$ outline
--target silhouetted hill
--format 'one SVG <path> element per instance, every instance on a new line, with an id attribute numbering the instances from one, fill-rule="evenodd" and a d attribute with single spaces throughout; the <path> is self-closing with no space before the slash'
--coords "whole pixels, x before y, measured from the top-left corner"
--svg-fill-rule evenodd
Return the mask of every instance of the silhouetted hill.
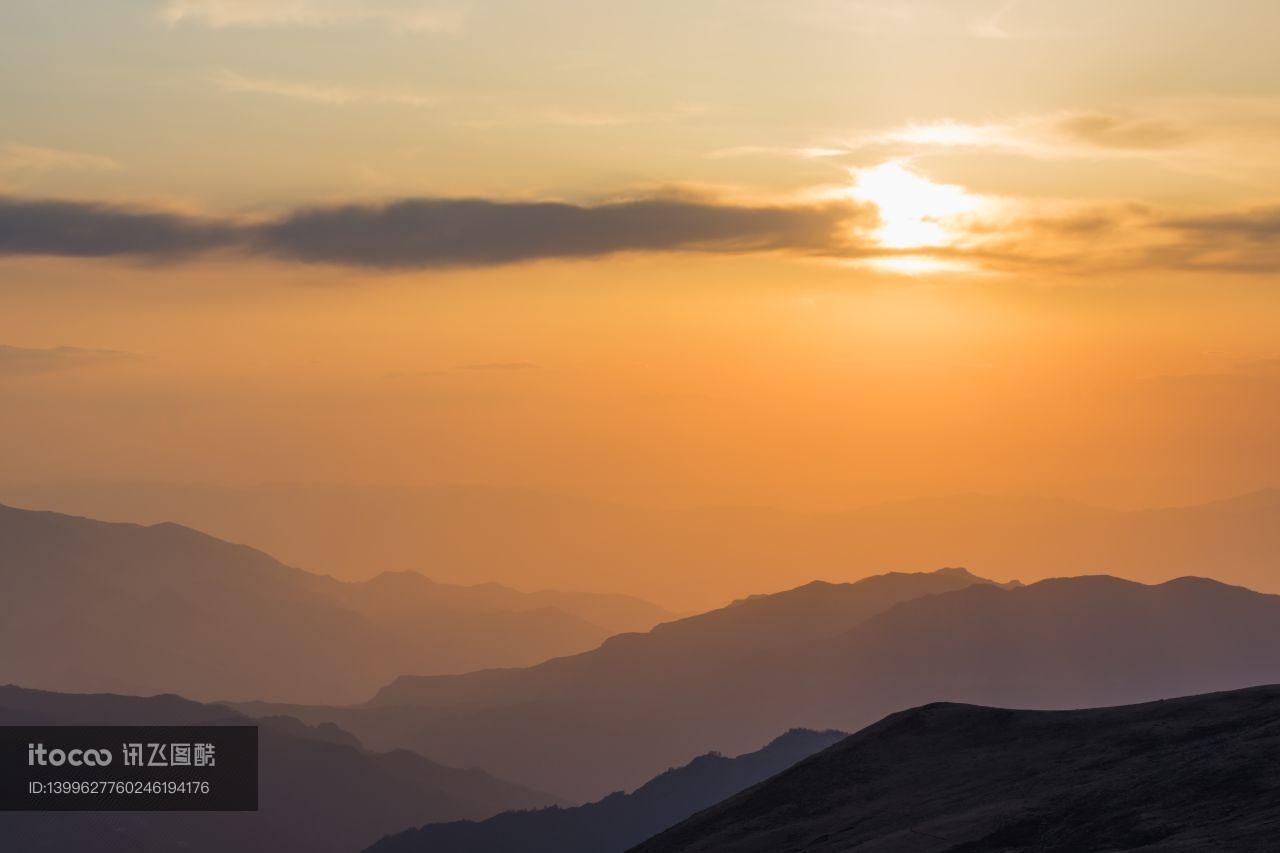
<path id="1" fill-rule="evenodd" d="M 98 690 L 140 694 L 170 691 L 202 698 L 271 698 L 296 701 L 356 701 L 403 672 L 458 672 L 485 666 L 529 664 L 596 646 L 617 627 L 648 627 L 665 613 L 635 598 L 549 593 L 526 595 L 500 586 L 460 587 L 438 584 L 416 574 L 383 575 L 362 584 L 346 583 L 286 566 L 263 553 L 172 524 L 144 527 L 0 507 L 0 649 L 24 648 L 23 654 L 0 654 L 0 679 L 49 689 Z M 580 614 L 589 614 L 608 627 L 589 623 Z"/>
<path id="2" fill-rule="evenodd" d="M 806 658 L 805 686 L 799 688 L 848 725 L 863 725 L 890 709 L 943 700 L 1042 708 L 1101 706 L 1280 682 L 1280 598 L 1200 578 L 1182 578 L 1152 587 L 1101 575 L 1043 581 L 1020 589 L 969 588 L 946 596 L 919 599 L 875 617 Z"/>
<path id="3" fill-rule="evenodd" d="M 740 600 L 717 610 L 657 625 L 645 633 L 623 634 L 609 638 L 600 648 L 574 656 L 552 660 L 525 670 L 490 670 L 454 676 L 403 676 L 377 693 L 371 705 L 421 705 L 498 700 L 512 702 L 540 699 L 587 677 L 609 678 L 624 672 L 632 679 L 642 675 L 655 676 L 668 686 L 680 680 L 699 680 L 743 656 L 772 649 L 791 648 L 807 641 L 836 636 L 896 604 L 925 595 L 962 589 L 971 585 L 992 583 L 958 567 L 927 573 L 887 573 L 847 584 L 815 582 L 788 591 Z"/>
<path id="4" fill-rule="evenodd" d="M 351 744 L 349 734 L 331 729 L 309 729 L 297 721 L 259 721 L 259 812 L 241 813 L 0 813 L 0 847 L 31 853 L 154 851 L 196 853 L 307 851 L 345 853 L 365 847 L 386 833 L 430 821 L 483 818 L 501 811 L 550 805 L 555 798 L 476 771 L 447 768 L 409 752 L 375 753 Z M 60 694 L 0 686 L 0 720 L 5 724 L 245 724 L 253 721 L 223 706 L 198 704 L 175 696 L 140 697 Z"/>
<path id="5" fill-rule="evenodd" d="M 792 708 L 781 696 L 744 697 L 749 707 L 726 714 L 726 692 L 772 691 L 780 676 L 772 671 L 757 671 L 756 658 L 775 652 L 780 659 L 807 654 L 811 643 L 832 639 L 870 617 L 910 598 L 988 583 L 958 568 L 931 573 L 882 575 L 845 585 L 811 584 L 788 592 L 753 598 L 713 612 L 657 626 L 648 633 L 615 636 L 597 650 L 523 669 L 490 670 L 449 677 L 397 679 L 367 708 L 323 709 L 251 704 L 240 706 L 255 714 L 286 713 L 313 721 L 332 720 L 382 749 L 397 746 L 426 749 L 511 778 L 520 777 L 581 802 L 636 785 L 711 748 L 730 754 L 745 752 L 790 725 L 803 707 Z"/>
<path id="6" fill-rule="evenodd" d="M 368 578 L 377 569 L 422 569 L 429 554 L 431 576 L 463 584 L 488 579 L 512 584 L 629 592 L 690 612 L 710 609 L 733 597 L 788 588 L 815 579 L 850 581 L 891 568 L 909 571 L 962 564 L 987 577 L 1028 581 L 1085 573 L 1107 573 L 1148 583 L 1201 574 L 1280 594 L 1280 489 L 1182 508 L 1118 511 L 1044 498 L 967 495 L 866 506 L 841 512 L 800 512 L 762 508 L 654 509 L 522 491 L 472 486 L 386 487 L 295 485 L 239 487 L 123 483 L 0 487 L 0 500 L 128 522 L 179 521 L 228 539 L 254 544 L 291 563 L 346 578 Z"/>
<path id="7" fill-rule="evenodd" d="M 426 612 L 491 613 L 515 613 L 557 609 L 587 622 L 610 634 L 645 630 L 675 615 L 649 602 L 629 595 L 573 592 L 550 590 L 523 592 L 492 582 L 467 586 L 439 583 L 413 571 L 382 572 L 368 581 L 345 583 L 338 587 L 343 601 L 367 613 L 390 614 L 418 614 Z"/>
<path id="8" fill-rule="evenodd" d="M 1154 586 L 1097 576 L 1052 580 L 1010 590 L 982 583 L 892 604 L 842 633 L 731 655 L 699 653 L 696 643 L 645 654 L 641 638 L 627 638 L 637 648 L 600 666 L 614 641 L 598 651 L 529 668 L 400 683 L 395 700 L 419 703 L 297 713 L 313 722 L 329 718 L 378 747 L 407 746 L 444 763 L 482 766 L 500 776 L 583 800 L 632 784 L 709 747 L 728 753 L 740 752 L 777 731 L 793 727 L 855 729 L 899 709 L 939 700 L 1047 708 L 1090 707 L 1280 682 L 1280 598 L 1193 577 Z"/>
<path id="9" fill-rule="evenodd" d="M 505 813 L 481 822 L 459 822 L 434 824 L 390 836 L 370 848 L 370 853 L 583 853 L 620 853 L 638 842 L 731 795 L 768 778 L 845 737 L 844 732 L 792 730 L 755 752 L 730 759 L 713 752 L 699 757 L 685 766 L 667 771 L 629 794 L 615 793 L 595 803 L 568 809 L 559 808 Z"/>
<path id="10" fill-rule="evenodd" d="M 634 853 L 776 853 L 782 851 L 896 853 L 1079 853 L 1083 851 L 1140 851 L 1155 853 L 1275 850 L 1280 806 L 1280 687 L 1271 686 L 1114 708 L 1057 712 L 1017 711 L 940 703 L 897 713 L 763 783 L 697 815 L 635 848 Z"/>

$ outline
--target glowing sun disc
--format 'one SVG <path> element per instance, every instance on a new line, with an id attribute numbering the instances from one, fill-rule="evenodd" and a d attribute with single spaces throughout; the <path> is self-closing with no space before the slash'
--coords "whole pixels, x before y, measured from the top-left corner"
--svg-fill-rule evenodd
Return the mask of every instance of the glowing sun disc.
<path id="1" fill-rule="evenodd" d="M 897 249 L 925 248 L 954 245 L 959 236 L 948 221 L 976 211 L 981 206 L 981 199 L 965 191 L 962 187 L 935 183 L 894 160 L 870 168 L 854 170 L 855 183 L 850 192 L 855 199 L 875 205 L 879 213 L 880 225 L 872 236 L 882 247 Z"/>

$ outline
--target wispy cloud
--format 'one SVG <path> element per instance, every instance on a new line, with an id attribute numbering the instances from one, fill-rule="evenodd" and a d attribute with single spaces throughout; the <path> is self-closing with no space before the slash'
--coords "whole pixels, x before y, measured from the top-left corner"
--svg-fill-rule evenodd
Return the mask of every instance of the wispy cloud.
<path id="1" fill-rule="evenodd" d="M 1101 148 L 1156 151 L 1178 147 L 1193 140 L 1194 132 L 1185 125 L 1170 119 L 1106 113 L 1081 113 L 1067 116 L 1055 124 L 1055 129 L 1066 138 Z"/>
<path id="2" fill-rule="evenodd" d="M 969 223 L 967 233 L 957 248 L 935 250 L 942 256 L 963 258 L 983 269 L 1014 272 L 1037 271 L 1082 275 L 1122 271 L 1217 272 L 1274 276 L 1280 271 L 1280 206 L 1240 211 L 1222 211 L 1194 215 L 1132 203 L 1086 205 L 1057 202 L 1057 210 L 1014 209 L 1003 216 Z"/>
<path id="3" fill-rule="evenodd" d="M 15 143 L 0 145 L 0 183 L 21 184 L 57 172 L 108 172 L 120 170 L 119 164 L 110 158 L 97 155 Z"/>
<path id="4" fill-rule="evenodd" d="M 700 116 L 708 111 L 703 105 L 689 104 L 663 110 L 629 112 L 553 109 L 532 112 L 524 116 L 518 114 L 510 118 L 511 123 L 528 123 L 560 125 L 574 127 L 613 127 L 642 124 L 660 124 Z"/>
<path id="5" fill-rule="evenodd" d="M 940 154 L 963 149 L 1045 161 L 1048 165 L 1058 162 L 1145 161 L 1170 172 L 1261 190 L 1280 181 L 1280 98 L 1189 97 L 1164 99 L 1126 108 L 1019 116 L 988 123 L 942 121 L 845 136 L 841 144 L 850 158 L 882 158 Z"/>
<path id="6" fill-rule="evenodd" d="M 460 370 L 474 371 L 503 372 L 521 371 L 534 369 L 538 368 L 536 364 L 529 362 L 485 362 L 483 363 L 470 364 L 458 366 Z"/>
<path id="7" fill-rule="evenodd" d="M 740 146 L 707 152 L 710 157 L 755 155 L 801 158 L 826 157 L 836 165 L 855 165 L 968 151 L 1053 162 L 1078 161 L 1145 161 L 1175 172 L 1260 188 L 1280 181 L 1280 98 L 1203 96 L 1160 99 L 1132 106 L 1090 111 L 1058 111 L 974 122 L 948 118 L 893 127 L 830 133 L 797 141 L 792 145 Z"/>
<path id="8" fill-rule="evenodd" d="M 582 128 L 601 128 L 673 122 L 700 116 L 708 112 L 706 107 L 694 104 L 681 104 L 665 110 L 635 111 L 513 107 L 494 95 L 421 92 L 407 89 L 357 87 L 250 75 L 227 69 L 216 69 L 207 73 L 206 79 L 223 93 L 284 98 L 321 105 L 342 106 L 356 104 L 369 104 L 424 108 L 438 107 L 444 104 L 461 106 L 463 110 L 441 119 L 455 126 L 481 129 L 525 125 L 553 125 Z"/>
<path id="9" fill-rule="evenodd" d="M 777 9 L 804 22 L 825 27 L 834 27 L 869 36 L 883 35 L 916 29 L 937 17 L 938 9 L 931 3 L 914 0 L 803 0 L 776 4 Z"/>
<path id="10" fill-rule="evenodd" d="M 31 348 L 0 345 L 0 377 L 58 372 L 104 363 L 138 358 L 135 354 L 122 351 L 63 346 L 48 348 Z"/>
<path id="11" fill-rule="evenodd" d="M 991 14 L 981 17 L 972 23 L 970 27 L 970 32 L 977 37 L 983 38 L 1007 40 L 1019 37 L 1018 33 L 1011 28 L 1011 18 L 1023 0 L 1005 0 L 993 10 Z"/>
<path id="12" fill-rule="evenodd" d="M 259 95 L 295 99 L 319 104 L 342 105 L 356 103 L 369 103 L 416 107 L 430 107 L 438 105 L 448 99 L 443 96 L 400 90 L 373 89 L 343 86 L 337 86 L 250 76 L 224 69 L 217 69 L 208 74 L 208 80 L 225 93 Z"/>
<path id="13" fill-rule="evenodd" d="M 1280 270 L 1280 205 L 1244 211 L 1170 218 L 1160 224 L 1178 238 L 1169 245 L 1162 247 L 1162 252 L 1180 265 L 1188 268 L 1240 272 L 1272 272 Z"/>
<path id="14" fill-rule="evenodd" d="M 962 2 L 958 0 L 786 0 L 773 5 L 779 12 L 807 23 L 824 27 L 835 27 L 865 36 L 934 36 L 1007 40 L 1030 37 L 1034 31 L 1018 26 L 1015 20 L 1023 0 L 990 0 L 986 3 Z"/>
<path id="15" fill-rule="evenodd" d="M 748 145 L 714 149 L 706 154 L 713 159 L 724 159 L 742 157 L 796 157 L 806 159 L 816 159 L 828 157 L 840 157 L 850 153 L 849 149 L 840 147 L 823 147 L 819 146 L 799 147 L 769 146 L 752 146 Z"/>
<path id="16" fill-rule="evenodd" d="M 390 379 L 413 379 L 457 377 L 461 373 L 492 373 L 497 374 L 526 372 L 539 369 L 539 365 L 531 362 L 519 361 L 509 362 L 484 362 L 458 365 L 448 369 L 436 368 L 392 371 L 383 375 Z"/>
<path id="17" fill-rule="evenodd" d="M 1185 120 L 1159 114 L 1142 114 L 1134 111 L 1061 112 L 1045 115 L 1023 116 L 995 122 L 969 123 L 948 119 L 853 135 L 844 146 L 847 154 L 879 147 L 912 154 L 949 149 L 977 149 L 1017 154 L 1044 159 L 1096 158 L 1102 155 L 1129 156 L 1177 149 L 1195 141 L 1197 136 Z"/>
<path id="18" fill-rule="evenodd" d="M 376 24 L 396 31 L 421 34 L 457 34 L 464 28 L 464 13 L 460 7 L 412 0 L 170 0 L 159 10 L 160 19 L 171 26 L 189 23 L 215 28 L 326 27 L 348 24 Z"/>

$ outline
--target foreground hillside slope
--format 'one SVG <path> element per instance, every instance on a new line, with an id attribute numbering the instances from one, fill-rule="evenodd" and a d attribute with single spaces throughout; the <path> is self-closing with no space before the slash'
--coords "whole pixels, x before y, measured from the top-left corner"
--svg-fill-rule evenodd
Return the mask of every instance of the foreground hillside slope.
<path id="1" fill-rule="evenodd" d="M 650 604 L 626 597 L 541 593 L 528 595 L 498 586 L 450 587 L 413 573 L 385 574 L 363 583 L 346 583 L 286 566 L 263 553 L 172 524 L 144 527 L 0 507 L 0 649 L 25 648 L 22 654 L 0 652 L 0 680 L 49 689 L 143 694 L 173 692 L 204 699 L 262 698 L 306 702 L 359 701 L 395 676 L 408 672 L 457 672 L 485 666 L 527 664 L 594 647 L 616 630 L 646 628 L 668 615 Z"/>
<path id="2" fill-rule="evenodd" d="M 1103 706 L 1280 682 L 1280 598 L 1193 577 L 1150 586 L 1103 576 L 1051 580 L 1011 590 L 972 581 L 948 592 L 921 594 L 868 616 L 842 632 L 728 654 L 703 652 L 701 643 L 660 647 L 667 626 L 642 637 L 620 637 L 595 652 L 529 669 L 401 682 L 396 703 L 307 717 L 311 722 L 331 720 L 381 748 L 403 745 L 448 765 L 481 766 L 498 775 L 582 801 L 633 785 L 710 748 L 737 754 L 789 727 L 855 730 L 899 709 L 941 700 L 1047 709 Z M 934 576 L 924 574 L 913 583 L 920 594 Z M 612 666 L 596 664 L 615 653 Z"/>
<path id="3" fill-rule="evenodd" d="M 727 797 L 761 781 L 846 737 L 843 732 L 791 730 L 756 752 L 732 758 L 713 753 L 701 756 L 685 766 L 667 771 L 630 794 L 616 793 L 595 803 L 568 809 L 552 808 L 535 811 L 508 812 L 481 822 L 459 822 L 434 824 L 388 837 L 372 847 L 368 853 L 621 853 L 634 844 Z"/>
<path id="4" fill-rule="evenodd" d="M 309 729 L 292 719 L 259 721 L 259 811 L 242 813 L 0 813 L 0 848 L 28 853 L 122 853 L 127 850 L 154 853 L 274 853 L 305 850 L 314 853 L 351 853 L 391 832 L 430 821 L 480 819 L 502 811 L 552 805 L 554 798 L 479 772 L 441 766 L 409 752 L 375 753 L 363 749 L 342 731 Z M 172 695 L 143 698 L 104 694 L 62 694 L 5 686 L 0 687 L 0 724 L 211 724 L 249 724 L 255 722 L 223 706 L 199 704 Z"/>
<path id="5" fill-rule="evenodd" d="M 1079 853 L 1083 851 L 1143 851 L 1150 853 L 1275 850 L 1280 814 L 1280 686 L 1264 687 L 1115 708 L 1051 712 L 1017 711 L 949 704 L 929 705 L 893 715 L 770 780 L 697 815 L 635 848 L 634 853 L 836 853 L 855 849 L 869 853 Z"/>

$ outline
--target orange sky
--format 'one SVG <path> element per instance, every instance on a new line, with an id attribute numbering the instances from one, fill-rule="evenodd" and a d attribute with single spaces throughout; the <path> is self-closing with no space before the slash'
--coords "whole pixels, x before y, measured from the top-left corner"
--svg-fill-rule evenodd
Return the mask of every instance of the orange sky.
<path id="1" fill-rule="evenodd" d="M 658 3 L 607 12 L 596 4 L 310 0 L 106 2 L 63 15 L 51 4 L 19 0 L 0 12 L 0 439 L 0 482 L 118 479 L 227 482 L 476 483 L 525 486 L 661 504 L 738 503 L 831 507 L 950 492 L 1039 493 L 1119 506 L 1176 504 L 1280 483 L 1280 261 L 1279 76 L 1271 43 L 1280 12 L 1272 2 L 937 2 Z"/>

